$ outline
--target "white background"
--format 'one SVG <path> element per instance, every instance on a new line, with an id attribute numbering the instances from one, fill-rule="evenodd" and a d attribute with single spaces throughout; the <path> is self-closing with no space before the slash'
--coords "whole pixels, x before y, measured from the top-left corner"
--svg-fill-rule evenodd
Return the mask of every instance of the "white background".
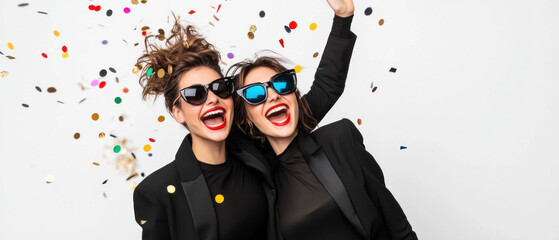
<path id="1" fill-rule="evenodd" d="M 388 187 L 398 199 L 420 239 L 438 240 L 457 239 L 559 239 L 559 187 L 557 147 L 559 143 L 558 79 L 559 49 L 559 3 L 551 0 L 520 1 L 488 0 L 457 1 L 364 0 L 357 2 L 352 31 L 358 36 L 344 94 L 320 125 L 344 118 L 363 120 L 359 127 L 365 138 L 365 144 L 384 170 Z M 9 71 L 8 77 L 0 78 L 0 239 L 140 239 L 141 229 L 134 221 L 131 185 L 141 182 L 141 176 L 125 181 L 129 174 L 115 168 L 118 155 L 111 150 L 118 140 L 127 139 L 137 158 L 137 171 L 148 174 L 171 161 L 186 131 L 167 114 L 162 100 L 142 102 L 137 75 L 132 73 L 133 65 L 143 49 L 133 44 L 142 40 L 140 27 L 149 26 L 154 34 L 160 27 L 168 32 L 173 20 L 167 18 L 172 11 L 194 24 L 221 51 L 225 62 L 229 65 L 265 48 L 277 51 L 304 69 L 299 74 L 301 91 L 308 91 L 319 59 L 311 57 L 314 52 L 322 52 L 331 24 L 333 13 L 324 0 L 250 1 L 192 1 L 150 0 L 145 4 L 134 5 L 127 1 L 30 0 L 27 7 L 18 7 L 19 1 L 2 0 L 0 4 L 0 52 L 17 58 L 12 60 L 0 55 L 0 71 Z M 282 28 L 294 19 L 299 26 L 289 34 Z M 247 33 L 251 24 L 258 26 L 254 40 L 248 40 Z M 118 71 L 101 78 L 98 71 L 110 67 Z M 95 79 L 108 82 L 104 89 L 89 85 Z M 152 144 L 152 157 L 142 150 L 144 144 Z M 87 10 L 89 4 L 102 5 L 99 12 Z M 69 58 L 61 58 L 63 44 L 68 47 Z M 56 178 L 52 184 L 44 183 L 47 174 Z M 373 7 L 373 15 L 365 16 L 365 7 Z M 91 121 L 91 113 L 100 114 L 99 121 Z M 120 105 L 113 102 L 117 95 L 124 100 Z M 47 93 L 47 87 L 56 87 L 57 93 Z M 309 25 L 314 22 L 319 27 L 310 32 Z M 161 114 L 167 118 L 163 123 L 156 121 Z M 279 38 L 285 39 L 285 49 L 279 45 Z M 99 132 L 105 132 L 108 136 L 99 140 Z M 122 13 L 125 6 L 132 10 L 129 14 Z M 109 8 L 114 12 L 110 18 L 105 13 Z M 227 59 L 228 52 L 235 53 L 235 58 Z M 77 140 L 72 137 L 77 131 L 82 135 Z M 371 82 L 379 88 L 371 93 Z M 258 17 L 261 10 L 267 12 L 264 18 Z M 8 42 L 14 43 L 14 50 L 8 49 Z M 121 92 L 124 87 L 130 88 L 129 94 Z M 398 68 L 396 73 L 388 72 L 391 67 Z M 59 38 L 53 35 L 54 30 L 61 32 Z M 380 19 L 386 20 L 382 27 L 377 23 Z M 82 91 L 78 83 L 88 88 Z"/>

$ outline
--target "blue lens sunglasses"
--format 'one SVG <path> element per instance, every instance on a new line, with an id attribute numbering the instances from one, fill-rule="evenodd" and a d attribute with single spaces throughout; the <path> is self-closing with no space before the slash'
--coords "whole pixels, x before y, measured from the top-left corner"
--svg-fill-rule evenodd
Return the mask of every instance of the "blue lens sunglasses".
<path id="1" fill-rule="evenodd" d="M 250 84 L 238 89 L 236 93 L 244 99 L 244 101 L 251 105 L 259 105 L 267 100 L 267 94 L 266 87 L 270 86 L 277 93 L 281 95 L 285 95 L 293 92 L 296 90 L 297 80 L 295 69 L 291 69 L 286 71 L 278 73 L 272 76 L 269 81 L 264 83 L 260 82 Z"/>

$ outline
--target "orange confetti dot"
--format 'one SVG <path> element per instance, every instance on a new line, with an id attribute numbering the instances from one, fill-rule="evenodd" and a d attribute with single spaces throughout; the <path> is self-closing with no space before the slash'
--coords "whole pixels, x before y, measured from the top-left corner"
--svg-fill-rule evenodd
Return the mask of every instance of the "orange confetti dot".
<path id="1" fill-rule="evenodd" d="M 96 162 L 92 162 L 93 165 L 100 166 L 100 164 Z"/>
<path id="2" fill-rule="evenodd" d="M 317 26 L 317 24 L 315 23 L 311 23 L 309 27 L 310 30 L 312 31 L 316 30 Z"/>
<path id="3" fill-rule="evenodd" d="M 378 24 L 381 26 L 384 24 L 384 19 L 380 19 Z"/>
<path id="4" fill-rule="evenodd" d="M 143 148 L 144 151 L 147 152 L 151 150 L 151 146 L 148 144 L 146 144 Z"/>
<path id="5" fill-rule="evenodd" d="M 298 65 L 294 67 L 294 70 L 297 72 L 295 73 L 299 73 L 302 69 L 303 68 L 299 65 Z"/>
<path id="6" fill-rule="evenodd" d="M 93 113 L 91 117 L 93 119 L 91 120 L 97 121 L 99 118 L 99 114 L 97 113 Z"/>
<path id="7" fill-rule="evenodd" d="M 60 36 L 60 33 L 56 30 L 54 30 L 53 33 L 56 37 Z"/>
<path id="8" fill-rule="evenodd" d="M 159 122 L 163 122 L 165 119 L 165 117 L 163 116 L 159 116 L 158 119 Z"/>
<path id="9" fill-rule="evenodd" d="M 14 48 L 13 44 L 11 42 L 7 42 L 9 43 L 7 44 L 9 49 L 13 50 Z"/>
<path id="10" fill-rule="evenodd" d="M 123 91 L 124 93 L 128 93 L 129 91 L 129 89 L 128 88 L 124 88 Z"/>

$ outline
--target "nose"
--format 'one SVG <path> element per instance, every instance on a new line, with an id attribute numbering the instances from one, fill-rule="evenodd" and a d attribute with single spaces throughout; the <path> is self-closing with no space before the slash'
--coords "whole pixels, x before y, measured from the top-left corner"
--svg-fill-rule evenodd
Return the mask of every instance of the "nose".
<path id="1" fill-rule="evenodd" d="M 273 88 L 272 90 L 272 86 L 268 86 L 267 89 L 267 93 L 268 97 L 267 98 L 267 102 L 273 102 L 278 100 L 279 96 L 279 94 L 277 94 L 277 93 Z"/>
<path id="2" fill-rule="evenodd" d="M 214 105 L 220 102 L 219 98 L 220 99 L 217 95 L 214 94 L 214 92 L 208 89 L 208 95 L 206 100 L 206 104 L 209 105 Z"/>

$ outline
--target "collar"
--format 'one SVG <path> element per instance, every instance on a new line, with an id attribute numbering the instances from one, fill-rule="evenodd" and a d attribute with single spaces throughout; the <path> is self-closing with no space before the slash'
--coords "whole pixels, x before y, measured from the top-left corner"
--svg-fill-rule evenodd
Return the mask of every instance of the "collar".
<path id="1" fill-rule="evenodd" d="M 319 148 L 319 147 L 314 140 L 310 135 L 300 130 L 299 130 L 298 134 L 296 138 L 298 144 L 301 151 L 305 156 L 309 156 L 313 154 L 320 149 Z"/>

